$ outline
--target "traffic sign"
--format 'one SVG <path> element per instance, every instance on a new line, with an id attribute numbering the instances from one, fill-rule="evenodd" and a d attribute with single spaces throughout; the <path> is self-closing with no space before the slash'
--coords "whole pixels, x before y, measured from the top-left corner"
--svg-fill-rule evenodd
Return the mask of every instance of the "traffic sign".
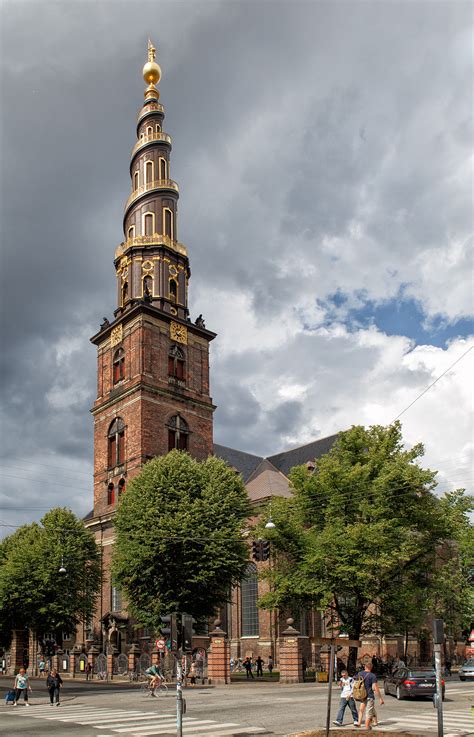
<path id="1" fill-rule="evenodd" d="M 160 639 L 156 640 L 156 648 L 161 651 L 165 650 L 166 645 L 166 641 L 163 639 Z"/>

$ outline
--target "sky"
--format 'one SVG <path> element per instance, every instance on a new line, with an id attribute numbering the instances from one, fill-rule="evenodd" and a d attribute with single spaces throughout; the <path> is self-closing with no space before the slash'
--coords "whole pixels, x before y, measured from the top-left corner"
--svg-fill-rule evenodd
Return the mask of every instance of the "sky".
<path id="1" fill-rule="evenodd" d="M 472 5 L 467 2 L 379 0 L 375 2 L 237 0 L 180 2 L 3 0 L 0 7 L 1 73 L 1 378 L 0 451 L 3 481 L 0 491 L 0 534 L 39 517 L 51 506 L 66 505 L 82 516 L 92 508 L 92 407 L 96 388 L 96 355 L 89 339 L 115 307 L 114 249 L 123 240 L 122 211 L 130 189 L 128 165 L 144 88 L 141 72 L 150 35 L 162 69 L 161 96 L 166 112 L 164 130 L 174 138 L 170 174 L 180 185 L 178 237 L 188 248 L 191 262 L 190 305 L 192 319 L 202 312 L 208 328 L 219 334 L 211 346 L 211 393 L 216 404 L 214 441 L 256 454 L 270 455 L 359 424 L 388 424 L 400 415 L 406 446 L 422 441 L 427 449 L 423 464 L 439 471 L 439 493 L 459 487 L 472 488 L 474 440 L 472 378 L 474 366 L 472 156 Z M 405 409 L 441 375 L 445 374 L 411 406 Z"/>

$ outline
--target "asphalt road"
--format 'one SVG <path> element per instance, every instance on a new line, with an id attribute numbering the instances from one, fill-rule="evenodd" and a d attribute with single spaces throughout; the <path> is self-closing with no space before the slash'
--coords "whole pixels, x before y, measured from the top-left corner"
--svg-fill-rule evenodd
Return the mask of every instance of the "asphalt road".
<path id="1" fill-rule="evenodd" d="M 175 720 L 175 692 L 156 699 L 143 696 L 136 684 L 64 682 L 61 708 L 49 707 L 44 681 L 32 681 L 31 708 L 0 705 L 0 734 L 4 737 L 108 737 L 171 737 L 176 735 Z M 214 688 L 187 688 L 184 693 L 188 705 L 182 737 L 249 737 L 256 734 L 283 737 L 294 731 L 324 726 L 328 686 L 321 684 L 284 685 L 254 682 Z M 389 732 L 395 730 L 431 735 L 437 735 L 436 714 L 430 699 L 398 700 L 387 696 L 385 705 L 378 707 L 380 729 Z M 474 735 L 474 722 L 470 707 L 474 700 L 474 684 L 453 679 L 448 681 L 446 699 L 443 706 L 445 715 L 445 735 Z M 0 693 L 2 698 L 10 684 L 10 679 L 0 678 Z M 335 716 L 339 699 L 336 688 L 332 706 L 332 720 Z M 346 710 L 346 725 L 352 723 Z"/>

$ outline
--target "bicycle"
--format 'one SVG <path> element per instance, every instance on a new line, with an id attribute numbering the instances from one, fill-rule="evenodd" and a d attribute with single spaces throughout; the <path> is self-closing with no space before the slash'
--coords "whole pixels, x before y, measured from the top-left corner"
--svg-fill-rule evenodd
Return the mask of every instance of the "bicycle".
<path id="1" fill-rule="evenodd" d="M 161 679 L 159 685 L 152 688 L 151 685 L 151 681 L 152 680 L 148 679 L 140 685 L 140 693 L 146 696 L 163 696 L 167 694 L 169 689 L 167 684 L 165 680 Z"/>

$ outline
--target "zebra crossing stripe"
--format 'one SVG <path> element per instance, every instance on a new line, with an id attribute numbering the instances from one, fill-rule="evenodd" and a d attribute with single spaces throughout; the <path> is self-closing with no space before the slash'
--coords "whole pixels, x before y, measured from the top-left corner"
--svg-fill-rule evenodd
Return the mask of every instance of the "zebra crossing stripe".
<path id="1" fill-rule="evenodd" d="M 183 730 L 185 729 L 186 735 L 193 735 L 204 731 L 206 735 L 210 735 L 217 730 L 222 730 L 231 726 L 234 732 L 236 727 L 242 733 L 243 728 L 236 724 L 230 723 L 224 723 L 220 724 L 215 722 L 209 721 L 206 723 L 190 723 L 183 720 Z M 151 737 L 169 733 L 171 725 L 167 725 L 156 729 L 151 729 L 145 732 L 133 732 L 133 737 L 143 737 L 144 735 Z M 175 719 L 172 723 L 173 727 L 177 724 Z"/>
<path id="2" fill-rule="evenodd" d="M 114 732 L 119 733 L 125 733 L 142 736 L 166 733 L 169 729 L 169 725 L 176 725 L 176 715 L 167 721 L 160 724 L 153 725 L 128 727 L 126 728 L 113 729 Z M 194 729 L 208 729 L 210 725 L 217 724 L 214 720 L 200 720 L 186 719 L 183 720 L 183 725 L 188 725 Z M 230 726 L 240 726 L 237 724 L 227 723 L 221 726 L 227 727 Z"/>
<path id="3" fill-rule="evenodd" d="M 162 715 L 151 713 L 144 715 L 143 713 L 140 715 L 123 717 L 118 715 L 113 723 L 113 727 L 127 726 L 127 724 L 119 724 L 115 722 L 122 721 L 122 722 L 143 721 L 154 719 L 159 719 L 170 718 L 174 715 Z M 110 722 L 111 718 L 104 719 L 99 718 L 89 722 L 98 728 L 100 728 L 100 722 Z M 80 724 L 84 724 L 86 723 L 81 721 Z M 112 725 L 109 726 L 112 728 Z"/>

